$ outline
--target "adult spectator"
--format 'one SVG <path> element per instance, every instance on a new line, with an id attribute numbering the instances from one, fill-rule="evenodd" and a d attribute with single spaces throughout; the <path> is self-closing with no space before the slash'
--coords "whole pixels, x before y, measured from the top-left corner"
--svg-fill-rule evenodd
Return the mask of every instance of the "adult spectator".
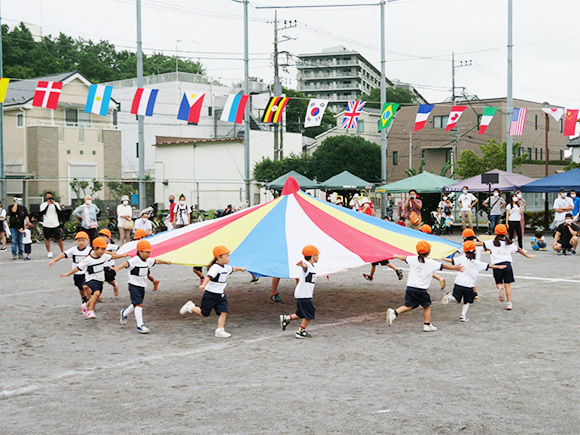
<path id="1" fill-rule="evenodd" d="M 442 200 L 439 202 L 438 207 L 437 213 L 439 217 L 439 224 L 437 227 L 437 235 L 440 235 L 443 228 L 445 228 L 447 234 L 448 230 L 446 227 L 445 223 L 447 219 L 452 213 L 452 204 L 449 199 L 448 194 L 443 194 Z"/>
<path id="2" fill-rule="evenodd" d="M 168 230 L 172 230 L 175 226 L 175 220 L 176 214 L 175 212 L 177 205 L 175 202 L 175 196 L 170 194 L 169 199 L 169 221 Z"/>
<path id="3" fill-rule="evenodd" d="M 506 207 L 506 220 L 508 224 L 508 237 L 513 240 L 515 235 L 517 235 L 518 243 L 519 248 L 523 249 L 523 237 L 521 223 L 521 216 L 523 213 L 523 207 L 521 206 L 516 194 L 514 194 L 510 202 Z"/>
<path id="4" fill-rule="evenodd" d="M 361 200 L 362 204 L 362 206 L 358 211 L 362 213 L 366 214 L 370 216 L 375 216 L 375 213 L 373 203 L 366 197 Z"/>
<path id="5" fill-rule="evenodd" d="M 175 228 L 181 228 L 190 224 L 191 216 L 191 211 L 190 207 L 186 203 L 186 197 L 182 194 L 179 198 L 179 202 L 175 210 Z"/>
<path id="6" fill-rule="evenodd" d="M 126 243 L 130 241 L 131 233 L 134 225 L 132 216 L 133 212 L 132 208 L 129 204 L 129 198 L 127 195 L 123 195 L 121 199 L 121 203 L 117 207 L 117 224 L 119 231 L 120 236 L 119 245 L 121 246 Z"/>
<path id="7" fill-rule="evenodd" d="M 393 215 L 394 201 L 390 193 L 387 194 L 386 202 L 385 207 L 386 205 L 386 218 L 387 220 L 392 222 L 393 220 Z"/>
<path id="8" fill-rule="evenodd" d="M 349 204 L 352 210 L 357 211 L 363 206 L 363 202 L 360 199 L 360 197 L 358 193 L 355 193 Z"/>
<path id="9" fill-rule="evenodd" d="M 468 227 L 473 228 L 473 224 L 472 209 L 478 201 L 478 200 L 474 195 L 470 193 L 467 186 L 463 186 L 463 190 L 462 194 L 458 197 L 458 202 L 461 208 L 461 213 L 462 229 L 466 229 L 466 221 L 470 222 Z"/>
<path id="10" fill-rule="evenodd" d="M 226 208 L 224 210 L 223 214 L 224 216 L 227 215 L 234 213 L 236 211 L 232 205 L 230 204 L 228 204 Z"/>
<path id="11" fill-rule="evenodd" d="M 517 192 L 516 190 L 516 196 L 518 199 L 518 203 L 521 208 L 521 229 L 522 235 L 525 234 L 525 213 L 526 202 L 523 198 L 522 192 L 518 190 Z"/>
<path id="12" fill-rule="evenodd" d="M 578 220 L 580 209 L 580 199 L 577 195 L 576 191 L 573 188 L 570 192 L 570 198 L 571 198 L 573 202 L 574 208 L 572 212 L 573 218 L 575 221 L 579 221 Z"/>
<path id="13" fill-rule="evenodd" d="M 556 252 L 561 252 L 565 255 L 567 250 L 570 250 L 573 255 L 576 255 L 576 250 L 578 242 L 578 233 L 579 227 L 573 221 L 572 213 L 566 213 L 564 222 L 557 227 L 555 232 L 553 248 Z"/>
<path id="14" fill-rule="evenodd" d="M 28 212 L 26 208 L 22 203 L 22 198 L 19 196 L 13 196 L 13 204 L 9 211 L 9 226 L 11 234 L 11 246 L 13 261 L 17 258 L 23 259 L 23 239 L 24 231 L 29 221 Z"/>
<path id="15" fill-rule="evenodd" d="M 87 233 L 91 242 L 95 238 L 98 236 L 98 220 L 97 216 L 100 211 L 96 205 L 92 203 L 92 196 L 87 195 L 83 204 L 76 208 L 72 213 L 81 220 L 81 226 L 83 231 Z"/>
<path id="16" fill-rule="evenodd" d="M 568 197 L 566 189 L 563 187 L 560 188 L 558 197 L 554 200 L 553 208 L 555 212 L 553 227 L 553 230 L 563 223 L 564 223 L 565 219 L 567 213 L 572 213 L 574 208 L 574 204 L 572 198 Z"/>
<path id="17" fill-rule="evenodd" d="M 40 212 L 43 216 L 43 233 L 45 240 L 45 244 L 47 251 L 47 258 L 53 258 L 53 253 L 51 252 L 50 239 L 52 238 L 58 245 L 62 254 L 64 251 L 62 235 L 60 228 L 62 217 L 62 209 L 59 203 L 55 201 L 52 192 L 45 192 L 45 201 L 40 206 Z"/>
<path id="18" fill-rule="evenodd" d="M 489 208 L 490 224 L 490 234 L 495 234 L 495 227 L 500 223 L 502 215 L 503 214 L 501 209 L 506 206 L 507 203 L 501 195 L 499 189 L 495 188 L 493 192 L 492 196 L 487 198 L 483 203 L 485 207 Z"/>
<path id="19" fill-rule="evenodd" d="M 0 251 L 6 251 L 6 232 L 8 231 L 6 221 L 6 210 L 2 208 L 2 203 L 0 200 L 0 236 L 1 244 Z"/>
<path id="20" fill-rule="evenodd" d="M 416 190 L 412 189 L 409 191 L 409 195 L 403 206 L 403 214 L 405 217 L 405 222 L 406 226 L 414 229 L 418 229 L 421 224 L 422 220 L 421 215 L 422 201 L 418 197 Z"/>
<path id="21" fill-rule="evenodd" d="M 135 221 L 134 230 L 143 229 L 145 232 L 147 237 L 153 235 L 153 227 L 152 223 L 149 219 L 150 213 L 150 208 L 141 211 L 140 218 Z"/>

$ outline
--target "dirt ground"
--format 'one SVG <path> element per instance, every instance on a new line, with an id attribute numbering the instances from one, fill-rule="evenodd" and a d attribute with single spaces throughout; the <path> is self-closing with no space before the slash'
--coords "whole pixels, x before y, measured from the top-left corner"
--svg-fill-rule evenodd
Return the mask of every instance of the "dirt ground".
<path id="1" fill-rule="evenodd" d="M 385 310 L 403 303 L 407 270 L 405 263 L 395 262 L 404 269 L 405 280 L 399 282 L 391 268 L 379 267 L 372 283 L 362 279 L 367 267 L 317 279 L 314 297 L 317 318 L 309 328 L 312 339 L 296 340 L 294 323 L 284 332 L 280 330 L 278 314 L 294 312 L 293 281 L 283 280 L 279 289 L 284 303 L 276 305 L 267 302 L 271 279 L 262 278 L 258 284 L 249 284 L 250 274 L 238 273 L 231 276 L 227 290 L 230 307 L 226 330 L 233 334 L 230 339 L 215 339 L 216 316 L 206 319 L 179 315 L 179 309 L 189 298 L 198 303 L 202 295 L 190 267 L 156 265 L 154 275 L 162 280 L 158 292 L 146 291 L 144 318 L 152 333 L 140 335 L 131 316 L 126 326 L 119 325 L 119 310 L 129 305 L 126 270 L 120 273 L 121 295 L 115 298 L 111 288 L 106 286 L 103 303 L 97 306 L 97 320 L 85 320 L 79 308 L 80 299 L 71 278 L 58 279 L 59 274 L 69 270 L 70 262 L 64 260 L 49 269 L 43 246 L 34 245 L 32 262 L 11 261 L 9 251 L 0 253 L 0 432 L 8 434 L 147 434 L 402 433 L 462 433 L 477 434 L 580 433 L 580 406 L 578 356 L 580 345 L 580 321 L 577 314 L 580 278 L 580 258 L 542 251 L 534 260 L 515 255 L 514 311 L 508 312 L 498 300 L 491 273 L 479 275 L 480 300 L 469 310 L 470 323 L 457 322 L 461 306 L 440 304 L 442 294 L 436 281 L 431 287 L 433 324 L 440 330 L 423 334 L 421 309 L 402 315 L 388 328 L 385 323 Z M 452 286 L 454 273 L 444 273 Z"/>

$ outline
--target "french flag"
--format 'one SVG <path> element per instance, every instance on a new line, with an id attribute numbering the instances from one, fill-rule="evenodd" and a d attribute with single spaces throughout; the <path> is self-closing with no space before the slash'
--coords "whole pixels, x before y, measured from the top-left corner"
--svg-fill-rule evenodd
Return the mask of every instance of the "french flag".
<path id="1" fill-rule="evenodd" d="M 159 89 L 154 89 L 138 88 L 135 94 L 132 105 L 130 114 L 146 116 L 153 116 L 153 112 L 156 99 Z"/>
<path id="2" fill-rule="evenodd" d="M 418 112 L 417 114 L 414 129 L 414 133 L 424 128 L 427 120 L 430 114 L 434 107 L 434 105 L 422 104 L 418 107 Z"/>
<path id="3" fill-rule="evenodd" d="M 249 95 L 234 94 L 230 94 L 227 99 L 220 120 L 224 121 L 238 124 L 242 124 L 243 122 L 245 110 L 249 97 Z"/>
<path id="4" fill-rule="evenodd" d="M 190 122 L 191 123 L 199 123 L 199 121 L 205 93 L 200 94 L 190 93 L 184 93 L 180 106 L 177 118 L 178 119 Z"/>

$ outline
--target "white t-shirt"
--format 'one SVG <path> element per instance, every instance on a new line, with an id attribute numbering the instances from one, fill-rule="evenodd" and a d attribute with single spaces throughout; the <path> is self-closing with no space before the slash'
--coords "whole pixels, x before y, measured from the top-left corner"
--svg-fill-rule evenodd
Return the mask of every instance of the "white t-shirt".
<path id="1" fill-rule="evenodd" d="M 491 264 L 496 264 L 504 262 L 512 262 L 512 254 L 518 252 L 518 246 L 514 243 L 507 245 L 505 241 L 500 241 L 500 246 L 496 247 L 494 244 L 494 240 L 489 240 L 484 243 L 485 247 L 490 251 L 490 260 Z"/>
<path id="2" fill-rule="evenodd" d="M 300 265 L 301 275 L 297 285 L 295 289 L 294 296 L 297 299 L 308 298 L 312 298 L 316 279 L 316 273 L 314 265 L 307 261 L 304 261 L 307 267 L 306 272 Z"/>
<path id="3" fill-rule="evenodd" d="M 117 209 L 117 225 L 122 228 L 127 219 L 126 219 L 121 216 L 131 216 L 132 218 L 132 207 L 129 205 L 118 204 Z"/>
<path id="4" fill-rule="evenodd" d="M 67 250 L 63 253 L 66 258 L 71 258 L 73 264 L 73 268 L 78 266 L 79 263 L 89 255 L 91 251 L 91 247 L 87 244 L 84 250 L 81 251 L 77 246 L 75 246 Z M 77 275 L 83 275 L 84 273 L 83 271 L 79 271 L 74 274 Z"/>
<path id="5" fill-rule="evenodd" d="M 134 230 L 141 229 L 145 230 L 148 233 L 152 231 L 152 222 L 148 219 L 138 218 L 135 222 L 134 226 Z"/>
<path id="6" fill-rule="evenodd" d="M 188 225 L 188 219 L 187 215 L 190 213 L 190 209 L 188 205 L 187 204 L 182 206 L 179 203 L 175 209 L 175 225 Z"/>
<path id="7" fill-rule="evenodd" d="M 554 211 L 558 208 L 572 207 L 574 206 L 572 198 L 568 197 L 562 198 L 559 195 L 555 200 L 553 206 Z M 554 220 L 557 222 L 561 222 L 565 220 L 565 215 L 568 213 L 572 213 L 572 210 L 562 212 L 555 212 Z"/>
<path id="8" fill-rule="evenodd" d="M 476 252 L 475 250 L 476 258 L 477 260 L 481 260 L 481 254 L 485 252 L 485 248 L 482 246 L 476 246 Z M 463 247 L 461 247 L 458 249 L 458 253 L 461 255 L 465 255 L 465 253 Z"/>
<path id="9" fill-rule="evenodd" d="M 465 256 L 462 255 L 453 259 L 453 264 L 460 265 L 464 267 L 464 271 L 457 274 L 454 284 L 466 287 L 471 288 L 475 287 L 478 273 L 482 271 L 488 270 L 489 264 L 479 261 L 478 259 L 470 260 Z"/>
<path id="10" fill-rule="evenodd" d="M 42 213 L 45 209 L 47 210 L 43 218 L 43 227 L 50 228 L 56 228 L 60 226 L 60 221 L 59 223 L 58 215 L 56 209 L 61 210 L 60 204 L 56 202 L 53 204 L 49 204 L 45 202 L 40 205 L 40 210 Z"/>
<path id="11" fill-rule="evenodd" d="M 410 269 L 407 281 L 407 286 L 422 289 L 428 289 L 431 282 L 433 273 L 437 271 L 442 270 L 443 266 L 441 263 L 429 258 L 425 258 L 425 263 L 419 262 L 418 256 L 408 256 L 405 261 L 410 265 Z"/>
<path id="12" fill-rule="evenodd" d="M 22 243 L 25 244 L 31 244 L 32 242 L 31 236 L 31 232 L 29 229 L 25 229 L 24 231 Z"/>
<path id="13" fill-rule="evenodd" d="M 118 251 L 119 247 L 118 245 L 110 243 L 108 243 L 107 246 L 107 251 L 111 252 L 115 252 Z M 107 267 L 114 267 L 115 265 L 115 260 L 112 259 L 112 256 L 111 259 L 104 265 Z"/>
<path id="14" fill-rule="evenodd" d="M 506 206 L 506 210 L 510 211 L 509 212 L 509 221 L 517 221 L 517 222 L 521 221 L 521 207 L 517 205 L 514 206 L 514 205 L 510 203 Z"/>
<path id="15" fill-rule="evenodd" d="M 233 272 L 233 267 L 227 264 L 223 266 L 217 263 L 212 265 L 208 271 L 206 276 L 210 278 L 210 280 L 206 286 L 205 290 L 210 292 L 219 294 L 223 294 L 225 289 L 227 285 L 227 279 L 229 275 Z"/>
<path id="16" fill-rule="evenodd" d="M 85 273 L 85 282 L 96 281 L 103 282 L 105 278 L 104 273 L 104 268 L 106 263 L 111 260 L 112 256 L 109 254 L 104 254 L 99 258 L 95 258 L 89 255 L 78 264 L 77 268 Z"/>
<path id="17" fill-rule="evenodd" d="M 461 207 L 461 211 L 470 211 L 472 207 L 471 208 L 471 204 L 475 201 L 476 201 L 476 197 L 472 194 L 468 192 L 467 194 L 463 194 L 463 193 L 459 196 L 458 201 L 460 203 Z"/>
<path id="18" fill-rule="evenodd" d="M 143 287 L 147 287 L 147 277 L 150 273 L 150 268 L 156 264 L 156 260 L 150 257 L 144 261 L 137 255 L 127 261 L 129 266 L 128 267 L 128 283 L 136 286 Z"/>

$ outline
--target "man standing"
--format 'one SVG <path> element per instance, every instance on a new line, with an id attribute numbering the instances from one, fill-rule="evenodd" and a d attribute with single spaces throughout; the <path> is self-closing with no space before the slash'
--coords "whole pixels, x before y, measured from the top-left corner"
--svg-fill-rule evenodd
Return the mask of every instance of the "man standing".
<path id="1" fill-rule="evenodd" d="M 463 186 L 463 193 L 459 196 L 458 201 L 461 208 L 461 213 L 462 229 L 466 229 L 466 219 L 469 223 L 469 228 L 473 228 L 472 209 L 474 205 L 479 201 L 474 195 L 470 193 L 467 186 Z"/>
<path id="2" fill-rule="evenodd" d="M 22 204 L 22 198 L 19 196 L 14 196 L 13 201 L 13 205 L 9 210 L 9 226 L 11 234 L 12 254 L 14 260 L 17 258 L 23 259 L 23 237 L 25 228 L 28 222 L 28 211 Z"/>
<path id="3" fill-rule="evenodd" d="M 43 216 L 43 231 L 48 258 L 53 258 L 53 255 L 51 251 L 50 241 L 51 237 L 58 245 L 62 253 L 64 250 L 60 228 L 60 224 L 61 224 L 59 216 L 62 211 L 60 204 L 54 200 L 52 192 L 46 192 L 45 197 L 45 201 L 40 206 L 40 211 Z"/>
<path id="4" fill-rule="evenodd" d="M 557 252 L 562 252 L 565 256 L 567 250 L 570 250 L 573 255 L 576 255 L 576 251 L 578 243 L 578 233 L 579 227 L 573 223 L 572 214 L 568 212 L 565 216 L 565 221 L 556 228 L 554 239 L 553 250 Z"/>
<path id="5" fill-rule="evenodd" d="M 555 212 L 553 225 L 552 229 L 555 229 L 565 221 L 567 212 L 571 214 L 574 208 L 574 204 L 572 198 L 568 197 L 566 189 L 564 187 L 560 188 L 558 197 L 554 200 L 553 208 Z"/>
<path id="6" fill-rule="evenodd" d="M 92 197 L 87 195 L 85 198 L 85 202 L 74 210 L 73 214 L 78 217 L 81 221 L 81 225 L 84 231 L 88 234 L 90 241 L 91 241 L 98 236 L 98 221 L 97 216 L 100 211 L 96 205 L 92 203 Z"/>
<path id="7" fill-rule="evenodd" d="M 570 192 L 570 198 L 572 199 L 574 207 L 572 214 L 575 221 L 579 221 L 578 220 L 580 209 L 580 199 L 577 195 L 576 191 L 573 188 Z"/>
<path id="8" fill-rule="evenodd" d="M 175 204 L 175 196 L 170 194 L 169 199 L 169 204 L 170 202 L 169 209 L 169 221 L 168 230 L 170 230 L 174 229 L 175 225 L 175 219 L 176 215 L 175 211 L 176 211 L 177 204 Z"/>
<path id="9" fill-rule="evenodd" d="M 501 197 L 500 192 L 497 188 L 493 190 L 493 196 L 487 198 L 483 203 L 484 206 L 490 209 L 489 213 L 490 221 L 490 234 L 494 234 L 495 227 L 500 223 L 503 212 L 501 208 L 506 207 L 506 202 L 502 196 Z"/>

